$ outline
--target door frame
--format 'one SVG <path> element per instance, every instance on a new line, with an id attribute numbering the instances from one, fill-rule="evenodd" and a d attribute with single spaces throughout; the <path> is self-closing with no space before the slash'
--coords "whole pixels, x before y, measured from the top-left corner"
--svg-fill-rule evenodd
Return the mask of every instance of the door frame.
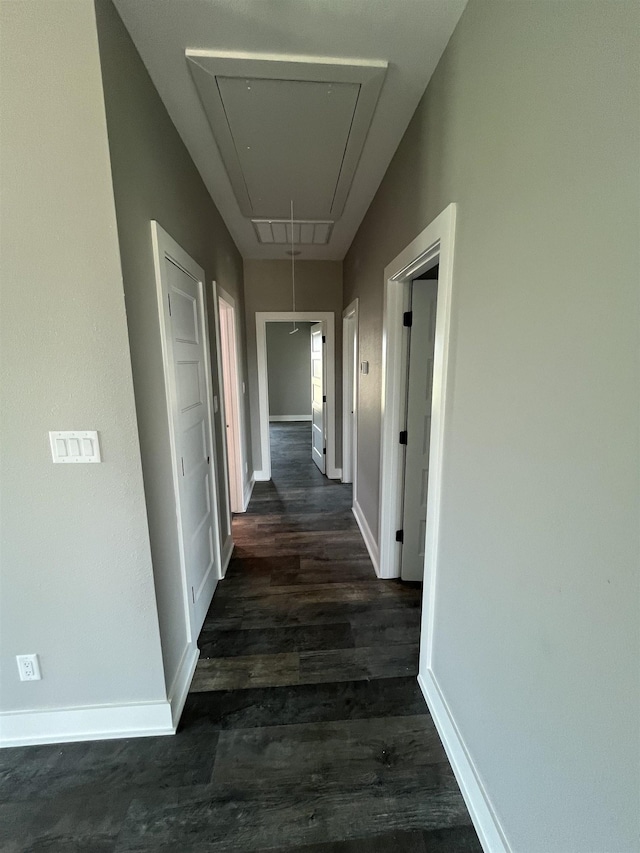
<path id="1" fill-rule="evenodd" d="M 201 332 L 203 336 L 206 401 L 210 414 L 208 436 L 211 449 L 211 461 L 210 498 L 215 527 L 215 572 L 217 582 L 222 578 L 222 554 L 220 510 L 217 492 L 218 472 L 216 452 L 210 344 L 204 271 L 156 221 L 152 219 L 151 227 L 162 355 L 167 417 L 171 457 L 172 479 L 176 512 L 177 536 L 179 552 L 179 564 L 188 637 L 186 642 L 195 645 L 198 633 L 194 626 L 195 621 L 182 532 L 182 510 L 179 486 L 181 475 L 174 420 L 174 407 L 177 403 L 176 383 L 172 367 L 173 361 L 173 348 L 171 338 L 167 331 L 169 322 L 168 301 L 162 269 L 161 260 L 166 257 L 198 282 L 203 305 Z"/>
<path id="2" fill-rule="evenodd" d="M 213 282 L 213 288 L 217 329 L 216 341 L 218 357 L 222 423 L 224 427 L 225 466 L 228 473 L 228 489 L 230 512 L 241 513 L 246 512 L 251 492 L 248 473 L 245 469 L 247 464 L 245 449 L 245 424 L 241 390 L 240 357 L 236 301 L 227 291 Z M 232 332 L 232 346 L 227 364 L 222 349 L 222 323 L 221 302 L 230 316 L 229 326 Z M 225 363 L 229 371 L 231 383 L 229 389 L 232 404 L 231 411 L 227 412 L 225 391 L 224 370 Z M 230 471 L 229 435 L 231 430 L 236 460 L 234 477 Z M 228 421 L 232 424 L 232 430 L 225 429 Z"/>
<path id="3" fill-rule="evenodd" d="M 359 384 L 359 301 L 356 297 L 344 310 L 342 316 L 343 341 L 342 354 L 342 483 L 353 483 L 353 503 L 357 503 L 357 427 Z M 349 412 L 353 408 L 353 418 L 349 422 Z M 353 349 L 353 358 L 346 357 Z"/>
<path id="4" fill-rule="evenodd" d="M 275 312 L 256 312 L 256 342 L 259 409 L 259 426 L 261 453 L 261 469 L 255 471 L 255 481 L 266 481 L 271 479 L 271 461 L 269 427 L 268 383 L 266 333 L 266 323 L 271 322 L 321 322 L 326 339 L 325 360 L 326 375 L 325 382 L 327 402 L 325 411 L 327 452 L 326 476 L 331 479 L 341 479 L 341 470 L 336 467 L 335 383 L 335 312 Z"/>
<path id="5" fill-rule="evenodd" d="M 398 435 L 404 427 L 408 372 L 408 335 L 403 323 L 403 313 L 409 309 L 411 281 L 439 263 L 436 321 L 426 536 L 424 584 L 424 608 L 430 613 L 427 625 L 432 626 L 438 554 L 444 442 L 446 423 L 450 403 L 448 392 L 456 205 L 452 203 L 385 268 L 381 413 L 382 425 L 380 468 L 381 473 L 379 513 L 379 573 L 381 578 L 400 577 L 401 546 L 396 541 L 396 531 L 402 527 L 402 505 L 404 452 Z"/>

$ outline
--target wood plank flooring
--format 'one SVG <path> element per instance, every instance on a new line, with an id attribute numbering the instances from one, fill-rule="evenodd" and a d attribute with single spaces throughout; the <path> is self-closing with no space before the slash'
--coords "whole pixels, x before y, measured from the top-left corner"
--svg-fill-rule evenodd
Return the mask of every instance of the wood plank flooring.
<path id="1" fill-rule="evenodd" d="M 219 585 L 199 639 L 201 655 L 177 736 L 169 737 L 55 745 L 5 750 L 0 753 L 0 850 L 4 853 L 55 851 L 97 853 L 250 853 L 482 853 L 452 772 L 416 682 L 421 590 L 416 586 L 377 580 L 351 512 L 351 488 L 323 478 L 310 460 L 310 424 L 272 425 L 272 482 L 257 483 L 248 513 L 234 519 L 235 552 L 226 577 Z"/>

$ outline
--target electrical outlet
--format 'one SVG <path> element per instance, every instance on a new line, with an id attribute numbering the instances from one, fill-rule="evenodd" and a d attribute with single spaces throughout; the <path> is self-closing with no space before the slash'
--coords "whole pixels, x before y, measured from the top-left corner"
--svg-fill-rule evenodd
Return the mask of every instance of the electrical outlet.
<path id="1" fill-rule="evenodd" d="M 16 658 L 21 681 L 41 680 L 41 673 L 37 654 L 30 654 L 28 655 L 17 655 Z"/>

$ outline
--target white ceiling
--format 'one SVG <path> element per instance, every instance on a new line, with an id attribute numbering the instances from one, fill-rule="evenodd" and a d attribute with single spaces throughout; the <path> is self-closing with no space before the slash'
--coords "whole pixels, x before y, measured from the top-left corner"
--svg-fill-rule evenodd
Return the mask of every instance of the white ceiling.
<path id="1" fill-rule="evenodd" d="M 293 194 L 296 218 L 336 219 L 328 245 L 303 246 L 301 259 L 343 259 L 467 1 L 463 0 L 113 0 L 168 111 L 243 256 L 250 258 L 282 258 L 286 247 L 259 243 L 250 216 L 284 218 L 288 215 L 287 199 Z M 389 63 L 367 134 L 368 117 L 355 147 L 347 126 L 356 109 L 357 94 L 348 80 L 333 83 L 331 110 L 325 104 L 328 78 L 310 79 L 293 72 L 288 82 L 242 76 L 211 77 L 231 115 L 227 129 L 238 150 L 236 162 L 251 199 L 243 198 L 227 150 L 219 132 L 214 136 L 185 55 L 186 51 L 241 54 L 279 55 L 273 58 L 299 69 L 301 61 L 322 64 Z M 343 196 L 328 216 L 335 194 Z M 249 97 L 256 97 L 255 109 L 247 110 Z"/>

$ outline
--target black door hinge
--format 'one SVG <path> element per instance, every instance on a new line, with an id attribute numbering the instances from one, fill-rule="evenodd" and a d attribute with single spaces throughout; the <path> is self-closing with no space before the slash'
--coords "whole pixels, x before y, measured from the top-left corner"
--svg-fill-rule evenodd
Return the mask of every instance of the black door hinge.
<path id="1" fill-rule="evenodd" d="M 322 337 L 322 342 L 323 344 L 326 343 L 326 337 L 324 334 Z"/>
<path id="2" fill-rule="evenodd" d="M 406 430 L 404 430 L 400 432 L 399 437 L 399 443 L 402 445 L 407 445 L 407 439 L 408 435 Z"/>
<path id="3" fill-rule="evenodd" d="M 396 542 L 403 543 L 404 539 L 404 532 L 402 529 L 396 531 L 395 538 Z"/>
<path id="4" fill-rule="evenodd" d="M 409 312 L 404 312 L 403 317 L 403 326 L 406 327 L 411 327 L 412 325 L 413 313 L 412 311 L 407 311 Z"/>
<path id="5" fill-rule="evenodd" d="M 170 317 L 172 313 L 171 308 L 171 304 L 170 293 L 167 294 L 168 298 L 168 305 L 169 311 Z"/>
<path id="6" fill-rule="evenodd" d="M 326 395 L 323 395 L 323 403 L 326 403 L 327 402 L 327 398 Z"/>
<path id="7" fill-rule="evenodd" d="M 327 447 L 323 448 L 323 455 L 326 455 L 326 448 Z"/>

